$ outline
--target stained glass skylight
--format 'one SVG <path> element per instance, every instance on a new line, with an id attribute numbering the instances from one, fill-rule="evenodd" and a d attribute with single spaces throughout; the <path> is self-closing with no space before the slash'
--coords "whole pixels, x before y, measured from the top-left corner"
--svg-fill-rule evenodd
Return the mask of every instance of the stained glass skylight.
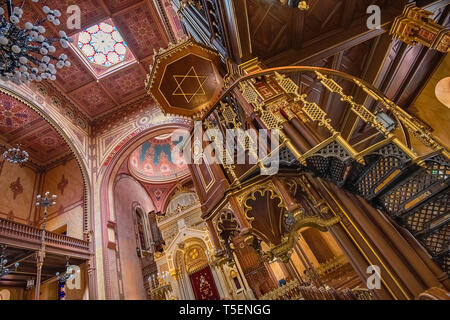
<path id="1" fill-rule="evenodd" d="M 116 27 L 104 22 L 103 22 L 80 32 L 78 39 L 78 47 L 90 62 L 102 66 L 109 67 L 121 62 L 124 61 L 128 48 L 126 44 Z"/>

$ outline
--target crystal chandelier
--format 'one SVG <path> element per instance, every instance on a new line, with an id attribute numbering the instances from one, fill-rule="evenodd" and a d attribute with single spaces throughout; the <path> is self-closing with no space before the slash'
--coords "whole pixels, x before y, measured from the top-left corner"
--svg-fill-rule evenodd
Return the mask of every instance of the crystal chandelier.
<path id="1" fill-rule="evenodd" d="M 4 152 L 3 155 L 4 159 L 9 162 L 13 164 L 22 164 L 28 161 L 29 155 L 25 150 L 20 150 L 21 145 L 20 144 L 15 148 L 11 148 Z"/>
<path id="2" fill-rule="evenodd" d="M 41 81 L 44 79 L 55 80 L 57 69 L 70 66 L 70 61 L 67 60 L 67 55 L 63 53 L 57 57 L 51 55 L 56 52 L 55 43 L 58 41 L 63 48 L 68 48 L 68 43 L 74 41 L 63 31 L 59 31 L 59 38 L 52 38 L 48 39 L 43 36 L 46 30 L 42 24 L 47 21 L 52 23 L 57 26 L 61 24 L 59 18 L 62 13 L 58 10 L 51 10 L 46 6 L 41 8 L 47 17 L 34 23 L 26 22 L 23 29 L 18 25 L 23 14 L 23 6 L 26 0 L 22 0 L 19 6 L 13 7 L 12 0 L 0 1 L 0 79 L 5 81 L 10 80 L 17 84 L 24 83 L 31 81 Z M 2 6 L 6 4 L 6 11 Z M 37 2 L 40 0 L 32 0 L 32 2 Z"/>
<path id="3" fill-rule="evenodd" d="M 6 267 L 8 262 L 8 261 L 5 254 L 6 246 L 4 245 L 1 246 L 2 251 L 0 255 L 0 278 L 9 274 L 17 269 L 19 265 L 19 263 L 17 262 L 13 265 L 14 267 L 14 269 L 10 269 Z"/>

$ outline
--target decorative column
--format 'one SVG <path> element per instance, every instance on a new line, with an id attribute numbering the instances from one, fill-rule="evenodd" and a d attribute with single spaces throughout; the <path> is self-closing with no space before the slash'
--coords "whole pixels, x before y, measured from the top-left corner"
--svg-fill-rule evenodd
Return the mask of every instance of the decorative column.
<path id="1" fill-rule="evenodd" d="M 222 278 L 225 284 L 226 290 L 228 294 L 228 296 L 231 300 L 233 297 L 233 289 L 230 284 L 229 281 L 229 279 L 226 274 L 224 270 L 223 265 L 224 264 L 220 263 L 219 262 L 218 267 L 220 271 L 219 273 L 222 275 Z"/>
<path id="2" fill-rule="evenodd" d="M 250 294 L 250 299 L 252 300 L 256 300 L 253 290 L 251 289 L 243 272 L 239 264 L 238 259 L 235 252 L 233 250 L 233 255 L 236 267 L 241 279 L 242 279 L 245 290 L 249 290 L 248 291 Z"/>
<path id="3" fill-rule="evenodd" d="M 303 277 L 302 279 L 301 275 L 298 270 L 295 266 L 293 261 L 292 258 L 291 258 L 288 263 L 290 269 L 295 276 L 295 278 L 297 278 L 302 285 L 303 283 Z"/>
<path id="4" fill-rule="evenodd" d="M 41 277 L 42 269 L 45 256 L 45 244 L 43 244 L 38 252 L 36 252 L 37 270 L 36 280 L 35 289 L 35 300 L 40 300 L 40 293 Z"/>
<path id="5" fill-rule="evenodd" d="M 322 282 L 320 281 L 320 277 L 318 276 L 314 267 L 311 262 L 308 258 L 307 255 L 297 240 L 295 246 L 294 244 L 294 248 L 298 255 L 303 257 L 302 261 L 305 260 L 308 266 L 307 271 L 308 276 L 309 276 L 311 281 L 315 286 L 319 287 L 323 286 Z M 299 236 L 298 240 L 301 237 Z"/>
<path id="6" fill-rule="evenodd" d="M 219 238 L 218 239 L 217 233 L 214 227 L 214 225 L 211 219 L 207 219 L 209 220 L 206 220 L 206 224 L 214 246 L 216 251 L 218 252 L 222 251 L 222 250 Z"/>
<path id="7" fill-rule="evenodd" d="M 235 217 L 239 224 L 241 232 L 241 234 L 245 234 L 251 227 L 245 216 L 244 212 L 243 212 L 241 207 L 235 197 L 236 196 L 230 196 L 229 198 L 229 202 L 232 208 Z"/>
<path id="8" fill-rule="evenodd" d="M 35 293 L 35 300 L 40 300 L 40 293 L 41 277 L 42 269 L 46 253 L 46 246 L 45 241 L 46 229 L 47 209 L 48 207 L 56 205 L 56 201 L 57 196 L 53 195 L 49 198 L 50 192 L 47 191 L 44 196 L 38 195 L 36 205 L 38 207 L 43 207 L 44 211 L 42 227 L 41 236 L 41 247 L 36 256 L 37 264 L 37 271 Z"/>
<path id="9" fill-rule="evenodd" d="M 93 237 L 94 235 L 92 230 L 84 232 L 84 239 L 89 242 L 89 246 L 91 255 L 91 257 L 87 262 L 87 275 L 88 285 L 89 299 L 92 300 L 97 300 L 97 294 L 95 276 L 95 264 L 94 251 L 93 242 L 94 244 Z"/>

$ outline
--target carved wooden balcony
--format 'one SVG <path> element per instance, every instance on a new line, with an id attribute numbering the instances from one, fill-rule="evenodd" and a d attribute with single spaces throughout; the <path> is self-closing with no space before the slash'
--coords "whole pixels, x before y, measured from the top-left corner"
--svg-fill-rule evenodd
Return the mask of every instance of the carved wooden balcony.
<path id="1" fill-rule="evenodd" d="M 4 219 L 0 219 L 0 243 L 31 250 L 39 250 L 41 247 L 41 241 L 42 231 L 41 229 Z M 54 233 L 46 231 L 45 242 L 47 252 L 52 253 L 85 259 L 89 259 L 90 253 L 89 242 L 82 240 Z"/>

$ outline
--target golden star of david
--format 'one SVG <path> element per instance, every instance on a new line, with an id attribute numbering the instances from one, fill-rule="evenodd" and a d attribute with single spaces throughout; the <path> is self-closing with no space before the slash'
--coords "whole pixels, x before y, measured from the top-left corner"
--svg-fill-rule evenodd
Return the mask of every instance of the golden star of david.
<path id="1" fill-rule="evenodd" d="M 194 67 L 192 66 L 186 75 L 173 75 L 174 78 L 177 84 L 177 88 L 174 91 L 172 95 L 177 96 L 184 96 L 187 103 L 190 103 L 194 97 L 204 95 L 206 95 L 206 93 L 203 86 L 209 76 L 198 76 L 196 71 Z M 188 79 L 192 79 L 198 83 L 198 87 L 192 92 L 185 92 L 182 87 L 183 83 Z"/>

